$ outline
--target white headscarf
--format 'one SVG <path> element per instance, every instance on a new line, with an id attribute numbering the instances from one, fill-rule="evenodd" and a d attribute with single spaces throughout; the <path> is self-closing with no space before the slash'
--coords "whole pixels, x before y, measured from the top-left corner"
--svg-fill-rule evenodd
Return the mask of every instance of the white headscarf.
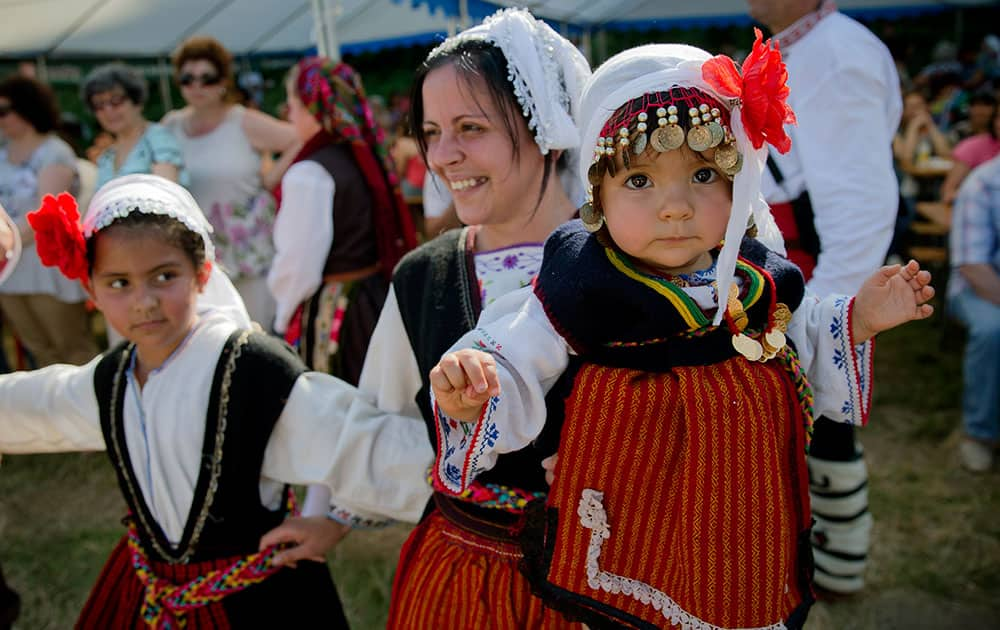
<path id="1" fill-rule="evenodd" d="M 695 88 L 712 96 L 730 111 L 730 127 L 744 164 L 733 180 L 732 207 L 723 245 L 717 263 L 718 309 L 713 323 L 719 326 L 724 315 L 728 293 L 733 281 L 740 243 L 747 228 L 749 218 L 753 216 L 758 232 L 757 238 L 772 250 L 785 254 L 782 236 L 760 191 L 761 179 L 767 156 L 767 148 L 754 149 L 743 126 L 738 102 L 716 91 L 703 79 L 701 66 L 713 56 L 700 48 L 679 44 L 653 44 L 630 49 L 614 56 L 598 68 L 585 86 L 581 97 L 580 122 L 582 131 L 581 153 L 586 155 L 593 151 L 603 127 L 615 111 L 626 103 L 645 94 L 668 90 L 673 86 Z M 579 178 L 589 189 L 588 174 L 589 164 L 582 160 L 577 169 Z"/>
<path id="2" fill-rule="evenodd" d="M 535 18 L 525 9 L 508 8 L 501 10 L 485 19 L 483 23 L 468 29 L 446 40 L 429 54 L 428 61 L 454 50 L 461 44 L 468 41 L 484 41 L 494 45 L 501 51 L 507 61 L 509 72 L 508 78 L 542 155 L 546 155 L 551 150 L 564 150 L 571 174 L 579 164 L 579 132 L 574 120 L 578 107 L 581 90 L 590 73 L 589 65 L 582 53 L 569 41 L 557 33 L 544 22 Z M 574 202 L 583 199 L 583 191 L 579 182 L 570 177 L 572 183 L 566 192 Z"/>
<path id="3" fill-rule="evenodd" d="M 83 234 L 86 239 L 109 225 L 115 220 L 135 212 L 164 215 L 174 218 L 201 237 L 204 243 L 206 260 L 213 263 L 208 282 L 197 298 L 197 311 L 201 313 L 213 310 L 224 314 L 240 327 L 247 328 L 251 327 L 251 319 L 239 294 L 228 278 L 215 263 L 214 246 L 210 235 L 213 228 L 192 196 L 184 187 L 157 175 L 136 174 L 127 175 L 113 179 L 100 188 L 93 196 L 82 220 Z"/>

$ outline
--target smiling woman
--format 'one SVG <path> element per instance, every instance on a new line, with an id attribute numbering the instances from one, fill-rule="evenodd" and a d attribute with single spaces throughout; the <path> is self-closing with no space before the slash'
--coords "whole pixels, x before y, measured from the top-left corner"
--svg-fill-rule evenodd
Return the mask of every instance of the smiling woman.
<path id="1" fill-rule="evenodd" d="M 98 157 L 97 189 L 113 178 L 122 175 L 140 173 L 157 174 L 173 181 L 188 182 L 180 147 L 172 136 L 163 126 L 147 121 L 143 116 L 143 108 L 148 94 L 145 78 L 137 71 L 118 62 L 97 67 L 85 79 L 82 88 L 83 100 L 93 113 L 103 129 L 114 136 L 114 143 Z"/>

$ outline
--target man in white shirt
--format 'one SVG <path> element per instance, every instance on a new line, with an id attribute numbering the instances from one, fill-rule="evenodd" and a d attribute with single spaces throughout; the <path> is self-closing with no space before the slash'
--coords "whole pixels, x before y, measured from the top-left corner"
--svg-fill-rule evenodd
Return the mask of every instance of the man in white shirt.
<path id="1" fill-rule="evenodd" d="M 788 70 L 789 100 L 799 123 L 787 130 L 792 138 L 792 150 L 783 156 L 772 151 L 762 189 L 785 236 L 790 258 L 802 267 L 810 290 L 822 297 L 832 293 L 855 294 L 865 278 L 882 264 L 891 240 L 898 207 L 898 184 L 892 168 L 891 142 L 900 119 L 902 105 L 897 70 L 887 47 L 862 25 L 838 12 L 833 0 L 748 0 L 750 16 L 766 25 L 780 45 Z M 810 458 L 811 497 L 816 524 L 813 533 L 817 587 L 841 593 L 855 592 L 863 588 L 863 574 L 870 543 L 871 516 L 867 508 L 867 473 L 860 448 L 855 445 L 853 427 L 819 418 L 816 425 Z"/>

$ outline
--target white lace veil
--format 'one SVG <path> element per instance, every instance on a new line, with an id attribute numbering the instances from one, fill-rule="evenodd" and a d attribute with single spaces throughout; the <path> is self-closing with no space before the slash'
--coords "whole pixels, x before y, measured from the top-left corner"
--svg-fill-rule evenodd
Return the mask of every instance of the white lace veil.
<path id="1" fill-rule="evenodd" d="M 525 9 L 502 9 L 482 22 L 446 40 L 429 54 L 428 61 L 453 51 L 461 44 L 468 41 L 485 41 L 499 48 L 506 59 L 515 95 L 528 121 L 529 128 L 535 135 L 535 142 L 544 156 L 552 149 L 565 151 L 569 173 L 575 172 L 579 162 L 579 132 L 574 120 L 578 107 L 581 90 L 590 73 L 589 65 L 582 53 L 569 41 L 557 33 L 544 22 L 535 18 Z M 574 178 L 566 178 L 570 184 L 566 189 L 571 201 L 582 202 L 584 196 L 582 185 Z"/>

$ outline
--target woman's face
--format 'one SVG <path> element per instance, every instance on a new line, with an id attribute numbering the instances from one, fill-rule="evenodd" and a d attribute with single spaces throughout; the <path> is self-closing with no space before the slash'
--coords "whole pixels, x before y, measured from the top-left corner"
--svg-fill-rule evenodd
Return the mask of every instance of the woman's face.
<path id="1" fill-rule="evenodd" d="M 15 139 L 32 130 L 33 126 L 26 120 L 13 110 L 10 100 L 6 97 L 0 96 L 0 135 L 8 139 Z"/>
<path id="2" fill-rule="evenodd" d="M 187 60 L 181 67 L 178 78 L 181 93 L 186 102 L 194 108 L 221 104 L 226 92 L 225 79 L 211 61 L 204 59 Z"/>
<path id="3" fill-rule="evenodd" d="M 110 90 L 94 94 L 90 100 L 90 107 L 102 128 L 113 135 L 118 136 L 134 128 L 143 122 L 142 107 L 129 99 L 122 87 L 116 86 Z"/>
<path id="4" fill-rule="evenodd" d="M 485 83 L 480 79 L 467 80 L 460 75 L 452 63 L 433 70 L 426 76 L 422 90 L 424 116 L 422 127 L 427 145 L 427 158 L 430 168 L 448 185 L 459 217 L 467 225 L 500 224 L 518 220 L 527 221 L 534 211 L 539 197 L 544 168 L 544 160 L 523 118 L 516 114 L 515 128 L 520 149 L 515 153 L 502 114 L 497 107 Z M 558 184 L 558 178 L 552 176 L 548 182 Z"/>
<path id="5" fill-rule="evenodd" d="M 909 120 L 919 113 L 928 111 L 926 100 L 920 94 L 912 93 L 905 97 L 904 101 L 903 116 L 904 120 Z"/>
<path id="6" fill-rule="evenodd" d="M 307 141 L 320 130 L 322 126 L 296 94 L 294 86 L 290 81 L 286 86 L 286 98 L 287 118 L 293 125 L 300 140 Z"/>

